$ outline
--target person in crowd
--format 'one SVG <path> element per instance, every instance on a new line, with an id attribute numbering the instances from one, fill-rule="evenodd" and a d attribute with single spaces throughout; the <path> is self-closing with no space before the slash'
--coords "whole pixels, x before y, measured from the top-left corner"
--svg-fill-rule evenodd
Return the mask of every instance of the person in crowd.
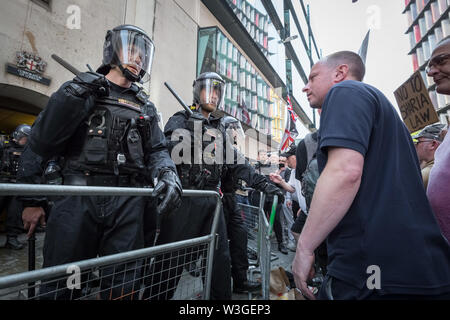
<path id="1" fill-rule="evenodd" d="M 312 67 L 307 85 L 303 89 L 312 108 L 322 108 L 318 140 L 317 161 L 321 173 L 316 185 L 307 220 L 300 235 L 292 269 L 297 286 L 308 299 L 316 299 L 306 284 L 314 274 L 314 250 L 327 238 L 328 260 L 327 274 L 318 295 L 320 299 L 450 299 L 450 246 L 441 233 L 426 196 L 421 177 L 419 163 L 410 134 L 389 100 L 377 89 L 362 82 L 365 74 L 365 65 L 358 54 L 348 51 L 340 51 L 323 58 Z"/>
<path id="2" fill-rule="evenodd" d="M 427 195 L 437 219 L 442 232 L 448 241 L 450 241 L 450 159 L 450 138 L 448 132 L 441 144 L 435 153 L 435 160 L 434 165 L 430 173 L 427 191 Z M 450 95 L 450 35 L 439 42 L 433 52 L 426 69 L 429 77 L 432 77 L 436 85 L 436 91 L 441 94 Z"/>
<path id="3" fill-rule="evenodd" d="M 275 173 L 270 175 L 270 179 L 275 183 L 284 189 L 287 193 L 287 201 L 290 201 L 289 207 L 294 208 L 291 203 L 295 201 L 301 206 L 297 210 L 296 214 L 298 214 L 298 210 L 302 208 L 305 210 L 305 200 L 301 192 L 301 188 L 300 181 L 295 178 L 296 166 L 297 165 L 296 154 L 297 147 L 293 144 L 286 152 L 281 155 L 286 158 L 287 167 L 291 169 L 291 173 L 288 182 L 280 175 Z"/>
<path id="4" fill-rule="evenodd" d="M 306 210 L 305 205 L 305 200 L 301 192 L 301 187 L 300 182 L 295 178 L 296 166 L 297 165 L 296 154 L 297 146 L 293 143 L 286 152 L 281 154 L 281 156 L 286 158 L 286 162 L 287 166 L 291 169 L 291 173 L 288 181 L 286 182 L 281 175 L 274 173 L 270 174 L 270 179 L 286 191 L 286 198 L 287 206 L 293 210 L 296 210 L 294 217 L 298 216 L 300 210 L 303 206 L 303 210 Z M 294 202 L 299 204 L 299 208 L 294 207 L 293 204 Z M 293 236 L 296 237 L 295 233 Z"/>
<path id="5" fill-rule="evenodd" d="M 260 151 L 258 154 L 258 161 L 255 167 L 259 174 L 266 176 L 267 180 L 270 181 L 270 174 L 276 173 L 279 169 L 279 163 L 278 156 L 273 156 L 271 155 L 266 158 L 264 155 L 264 151 Z M 276 207 L 275 219 L 274 219 L 273 228 L 278 245 L 278 250 L 282 253 L 288 255 L 288 250 L 284 242 L 282 224 L 282 204 L 279 200 Z M 264 204 L 264 211 L 268 217 L 269 220 L 272 212 L 272 207 L 274 199 L 273 196 L 266 196 Z M 259 206 L 259 193 L 252 192 L 251 199 L 251 204 L 254 206 Z M 264 158 L 266 160 L 264 163 Z"/>
<path id="6" fill-rule="evenodd" d="M 296 240 L 293 233 L 292 234 L 291 228 L 295 220 L 296 215 L 293 212 L 297 213 L 299 208 L 298 202 L 294 200 L 290 197 L 290 193 L 283 190 L 285 195 L 285 200 L 282 206 L 283 217 L 282 222 L 283 232 L 284 238 L 284 242 L 287 243 L 286 247 L 291 251 L 295 252 L 296 248 Z M 287 157 L 280 155 L 279 158 L 280 169 L 276 172 L 285 182 L 289 181 L 292 173 L 292 169 L 287 165 Z"/>
<path id="7" fill-rule="evenodd" d="M 61 159 L 61 184 L 82 186 L 141 187 L 154 184 L 153 196 L 158 200 L 158 214 L 167 214 L 180 205 L 182 190 L 175 166 L 168 152 L 165 138 L 158 124 L 158 117 L 155 106 L 149 101 L 148 97 L 136 83 L 149 80 L 155 46 L 144 30 L 132 25 L 121 25 L 107 32 L 104 45 L 102 66 L 95 72 L 80 73 L 71 81 L 66 82 L 51 97 L 46 108 L 34 123 L 28 144 L 32 152 L 42 157 L 42 164 L 51 159 Z M 43 268 L 138 249 L 144 247 L 143 230 L 143 221 L 146 199 L 142 197 L 130 196 L 63 196 L 56 200 L 48 218 L 43 252 L 44 258 Z M 100 298 L 105 299 L 134 298 L 135 270 L 139 270 L 138 261 L 120 267 L 103 269 Z M 83 289 L 68 289 L 64 280 L 41 285 L 40 294 L 45 299 L 69 299 L 79 297 Z M 43 218 L 44 212 L 35 205 L 25 208 L 22 217 L 26 228 L 32 233 L 37 222 Z M 23 177 L 32 177 L 32 167 L 23 166 Z M 33 163 L 24 159 L 23 163 Z M 147 211 L 147 215 L 157 213 Z"/>
<path id="8" fill-rule="evenodd" d="M 442 131 L 446 126 L 442 124 L 438 123 L 437 124 L 433 124 L 426 127 L 417 134 L 413 136 L 414 142 L 416 149 L 417 155 L 420 163 L 425 163 L 421 167 L 422 178 L 425 189 L 427 189 L 429 177 L 430 172 L 434 164 L 434 157 L 436 149 L 438 148 L 442 141 Z"/>
<path id="9" fill-rule="evenodd" d="M 1 165 L 0 172 L 0 181 L 3 183 L 16 183 L 20 157 L 24 149 L 31 131 L 31 127 L 26 124 L 22 124 L 17 126 L 11 135 L 12 139 L 3 141 L 0 146 Z M 24 244 L 19 241 L 18 237 L 23 231 L 23 225 L 21 217 L 22 211 L 22 205 L 16 196 L 4 196 L 0 198 L 0 213 L 5 207 L 7 211 L 6 228 L 7 239 L 4 247 L 9 249 L 20 250 L 24 248 Z"/>

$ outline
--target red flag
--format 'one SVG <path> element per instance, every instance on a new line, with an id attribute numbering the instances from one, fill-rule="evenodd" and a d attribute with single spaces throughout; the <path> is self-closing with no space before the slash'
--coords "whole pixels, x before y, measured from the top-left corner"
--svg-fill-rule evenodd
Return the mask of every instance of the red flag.
<path id="1" fill-rule="evenodd" d="M 242 113 L 242 120 L 245 124 L 250 125 L 251 125 L 251 120 L 247 107 L 245 103 L 245 99 L 242 99 L 242 105 L 241 103 Z"/>
<path id="2" fill-rule="evenodd" d="M 283 152 L 293 143 L 298 134 L 295 123 L 296 123 L 297 117 L 294 111 L 293 110 L 292 104 L 289 96 L 287 96 L 288 105 L 287 110 L 288 110 L 288 114 L 286 126 L 285 130 L 280 146 L 280 151 Z"/>

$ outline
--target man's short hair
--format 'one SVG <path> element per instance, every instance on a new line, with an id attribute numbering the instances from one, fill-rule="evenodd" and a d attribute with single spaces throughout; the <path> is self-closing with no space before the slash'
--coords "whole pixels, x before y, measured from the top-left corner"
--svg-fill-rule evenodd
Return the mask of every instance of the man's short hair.
<path id="1" fill-rule="evenodd" d="M 359 55 L 353 52 L 349 51 L 341 51 L 332 54 L 326 57 L 324 61 L 328 66 L 332 67 L 336 67 L 342 64 L 348 64 L 350 74 L 355 77 L 359 81 L 363 81 L 365 74 L 365 67 L 364 63 Z"/>

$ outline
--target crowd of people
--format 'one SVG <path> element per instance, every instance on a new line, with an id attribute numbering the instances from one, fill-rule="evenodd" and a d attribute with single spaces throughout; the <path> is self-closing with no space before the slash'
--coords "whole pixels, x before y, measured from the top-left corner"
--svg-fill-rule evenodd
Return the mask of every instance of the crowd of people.
<path id="1" fill-rule="evenodd" d="M 318 108 L 321 114 L 319 131 L 309 134 L 281 154 L 259 150 L 256 167 L 235 148 L 235 135 L 242 130 L 239 121 L 231 117 L 215 117 L 212 113 L 224 103 L 225 80 L 214 72 L 201 73 L 193 83 L 193 105 L 173 115 L 161 131 L 157 110 L 137 83 L 149 81 L 154 51 L 153 42 L 142 29 L 131 25 L 121 25 L 106 33 L 102 65 L 97 70 L 80 74 L 64 84 L 53 95 L 32 126 L 21 125 L 12 133 L 13 143 L 2 149 L 2 169 L 9 183 L 56 184 L 84 186 L 153 187 L 152 198 L 125 196 L 88 196 L 32 197 L 19 195 L 8 200 L 7 248 L 19 250 L 23 248 L 16 235 L 24 229 L 30 234 L 45 227 L 44 259 L 43 268 L 187 239 L 208 234 L 213 223 L 215 199 L 208 197 L 183 197 L 183 189 L 219 191 L 222 197 L 212 271 L 211 299 L 230 300 L 233 293 L 260 291 L 261 284 L 247 279 L 248 263 L 246 218 L 237 203 L 259 206 L 259 192 L 265 193 L 264 211 L 270 214 L 274 197 L 279 197 L 273 226 L 280 253 L 296 252 L 291 269 L 297 287 L 307 299 L 450 299 L 450 137 L 445 138 L 447 125 L 433 123 L 412 137 L 386 97 L 377 89 L 363 82 L 365 67 L 360 57 L 353 52 L 341 51 L 323 58 L 313 66 L 304 91 L 312 108 Z M 450 94 L 450 37 L 438 43 L 427 68 L 427 74 L 435 80 L 437 93 Z M 154 261 L 157 275 L 145 280 L 163 282 L 169 279 L 174 286 L 161 293 L 148 282 L 142 298 L 171 299 L 180 277 L 164 272 L 176 260 Z M 132 291 L 136 269 L 124 267 L 115 278 L 105 278 L 101 285 L 111 290 L 103 291 L 100 298 L 113 299 Z M 81 292 L 77 289 L 54 290 L 65 284 L 55 282 L 40 286 L 42 298 L 57 299 L 76 298 Z M 370 272 L 374 266 L 380 271 L 374 288 L 369 285 Z M 321 277 L 319 292 L 312 291 L 310 285 L 319 273 Z"/>

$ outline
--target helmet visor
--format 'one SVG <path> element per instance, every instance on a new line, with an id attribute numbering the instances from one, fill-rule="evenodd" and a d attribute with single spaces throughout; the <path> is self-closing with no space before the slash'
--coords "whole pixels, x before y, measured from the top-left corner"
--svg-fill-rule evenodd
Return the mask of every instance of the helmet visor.
<path id="1" fill-rule="evenodd" d="M 221 81 L 214 79 L 209 78 L 205 79 L 197 80 L 194 86 L 194 90 L 199 98 L 199 104 L 202 105 L 210 104 L 215 105 L 216 108 L 220 108 L 223 105 L 225 93 L 225 83 Z"/>
<path id="2" fill-rule="evenodd" d="M 137 76 L 142 75 L 143 82 L 148 81 L 150 76 L 154 53 L 154 45 L 151 39 L 139 32 L 128 30 L 121 30 L 114 33 L 112 41 L 113 49 L 121 65 Z"/>

